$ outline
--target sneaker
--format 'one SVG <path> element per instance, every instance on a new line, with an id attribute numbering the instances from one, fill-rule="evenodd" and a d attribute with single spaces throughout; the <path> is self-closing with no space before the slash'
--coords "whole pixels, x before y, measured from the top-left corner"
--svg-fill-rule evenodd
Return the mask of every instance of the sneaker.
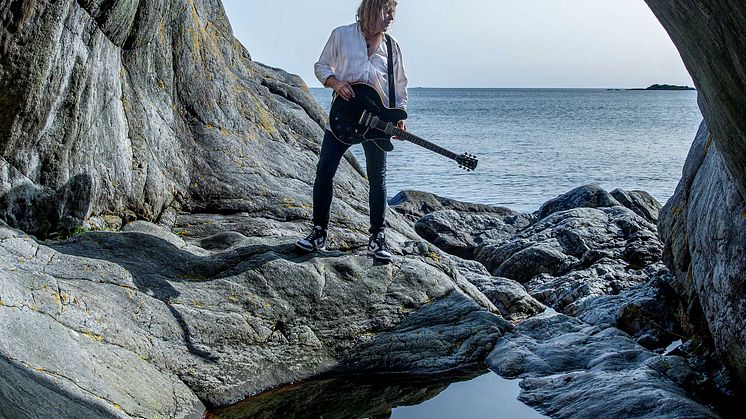
<path id="1" fill-rule="evenodd" d="M 327 230 L 320 226 L 315 226 L 313 230 L 306 238 L 299 240 L 295 243 L 296 247 L 308 252 L 319 250 L 325 250 L 325 247 L 327 239 Z"/>
<path id="2" fill-rule="evenodd" d="M 386 244 L 384 232 L 382 231 L 378 233 L 371 236 L 369 242 L 368 253 L 374 256 L 375 259 L 381 261 L 391 261 L 392 255 L 389 250 Z"/>

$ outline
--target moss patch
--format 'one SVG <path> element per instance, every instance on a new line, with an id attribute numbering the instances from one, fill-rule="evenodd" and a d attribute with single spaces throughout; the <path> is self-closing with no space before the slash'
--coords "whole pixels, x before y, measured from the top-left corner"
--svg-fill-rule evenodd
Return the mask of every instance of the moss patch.
<path id="1" fill-rule="evenodd" d="M 96 342 L 101 343 L 104 341 L 104 337 L 101 335 L 96 334 L 88 330 L 85 330 L 81 332 L 81 333 L 86 336 L 92 340 Z"/>

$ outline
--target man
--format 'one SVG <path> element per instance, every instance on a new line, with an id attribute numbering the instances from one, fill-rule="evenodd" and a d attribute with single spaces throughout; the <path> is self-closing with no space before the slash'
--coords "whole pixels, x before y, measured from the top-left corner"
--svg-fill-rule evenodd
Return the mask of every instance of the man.
<path id="1" fill-rule="evenodd" d="M 389 103 L 388 51 L 384 34 L 394 20 L 397 2 L 393 0 L 363 0 L 358 8 L 356 23 L 336 28 L 332 33 L 315 67 L 315 73 L 322 85 L 333 89 L 337 99 L 348 100 L 355 95 L 349 83 L 360 82 L 373 86 L 383 98 L 385 104 Z M 296 242 L 296 246 L 306 251 L 325 250 L 333 194 L 333 179 L 341 159 L 349 146 L 337 140 L 327 124 L 317 168 L 313 192 L 314 207 L 313 212 L 314 229 L 307 237 Z M 365 151 L 367 174 L 370 186 L 369 204 L 370 210 L 370 227 L 369 252 L 379 261 L 390 261 L 392 257 L 385 240 L 384 223 L 387 197 L 385 184 L 386 164 L 386 153 L 373 143 L 366 141 L 363 145 Z M 407 108 L 407 81 L 400 48 L 397 42 L 392 38 L 392 46 L 396 107 Z M 402 120 L 396 124 L 401 129 L 406 130 L 406 123 Z"/>

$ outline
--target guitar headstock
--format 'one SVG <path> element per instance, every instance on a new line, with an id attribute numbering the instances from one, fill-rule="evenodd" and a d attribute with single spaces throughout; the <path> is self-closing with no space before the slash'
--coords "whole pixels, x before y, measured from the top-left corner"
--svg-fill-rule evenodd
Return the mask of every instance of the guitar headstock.
<path id="1" fill-rule="evenodd" d="M 475 170 L 478 164 L 478 160 L 477 160 L 476 156 L 468 153 L 464 153 L 457 157 L 456 160 L 461 168 L 467 171 L 471 171 Z"/>

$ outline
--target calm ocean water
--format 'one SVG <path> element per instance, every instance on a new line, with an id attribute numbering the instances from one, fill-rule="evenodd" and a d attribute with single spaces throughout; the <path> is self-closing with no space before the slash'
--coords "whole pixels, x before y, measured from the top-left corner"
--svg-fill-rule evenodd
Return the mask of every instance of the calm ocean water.
<path id="1" fill-rule="evenodd" d="M 663 204 L 671 196 L 680 177 L 685 158 L 702 117 L 696 103 L 696 91 L 635 91 L 592 89 L 456 89 L 410 88 L 408 128 L 410 132 L 459 154 L 467 152 L 477 155 L 480 164 L 475 172 L 465 173 L 452 161 L 408 142 L 395 142 L 396 149 L 389 154 L 387 181 L 389 198 L 404 189 L 421 190 L 464 201 L 506 206 L 519 211 L 532 212 L 549 199 L 583 184 L 596 183 L 610 191 L 616 188 L 647 190 Z M 327 111 L 331 101 L 331 89 L 312 88 L 311 92 Z M 351 149 L 362 165 L 365 159 L 360 145 Z"/>

